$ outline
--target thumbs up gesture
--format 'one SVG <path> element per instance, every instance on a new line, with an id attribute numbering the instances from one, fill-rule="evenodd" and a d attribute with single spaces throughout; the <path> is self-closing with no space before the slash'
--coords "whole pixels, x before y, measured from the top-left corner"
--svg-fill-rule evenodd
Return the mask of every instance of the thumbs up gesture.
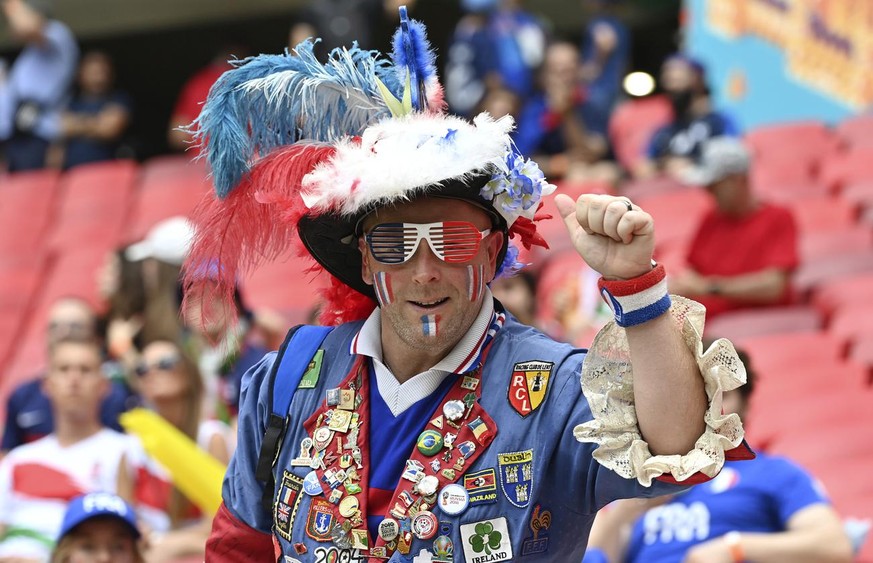
<path id="1" fill-rule="evenodd" d="M 587 264 L 607 279 L 617 280 L 630 279 L 643 275 L 652 269 L 651 262 L 654 249 L 654 222 L 652 217 L 626 198 L 606 195 L 584 194 L 575 201 L 563 194 L 559 194 L 554 198 L 557 209 L 565 224 L 574 247 Z"/>

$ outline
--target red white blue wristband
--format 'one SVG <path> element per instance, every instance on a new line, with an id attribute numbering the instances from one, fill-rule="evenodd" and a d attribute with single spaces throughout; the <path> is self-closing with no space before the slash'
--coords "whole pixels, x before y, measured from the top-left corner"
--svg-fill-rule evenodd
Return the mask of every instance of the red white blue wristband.
<path id="1" fill-rule="evenodd" d="M 665 313 L 671 307 L 671 301 L 667 290 L 666 273 L 663 265 L 657 264 L 651 271 L 641 276 L 627 280 L 609 281 L 601 278 L 598 283 L 601 295 L 613 311 L 616 323 L 622 327 L 636 326 L 658 317 Z"/>

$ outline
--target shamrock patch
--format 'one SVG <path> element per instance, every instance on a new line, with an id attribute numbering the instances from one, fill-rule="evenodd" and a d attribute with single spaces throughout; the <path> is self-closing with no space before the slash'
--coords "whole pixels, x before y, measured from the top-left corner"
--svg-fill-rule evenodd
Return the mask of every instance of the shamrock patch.
<path id="1" fill-rule="evenodd" d="M 460 525 L 460 529 L 466 563 L 491 563 L 511 560 L 513 556 L 507 521 L 505 517 L 500 517 L 492 519 Z"/>

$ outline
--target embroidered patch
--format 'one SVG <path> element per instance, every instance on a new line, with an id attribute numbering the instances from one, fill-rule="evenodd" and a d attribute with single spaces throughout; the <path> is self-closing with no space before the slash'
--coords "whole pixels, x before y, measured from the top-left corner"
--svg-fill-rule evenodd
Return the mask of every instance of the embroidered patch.
<path id="1" fill-rule="evenodd" d="M 527 450 L 522 452 L 502 453 L 497 453 L 501 489 L 505 497 L 516 507 L 525 508 L 529 505 L 533 474 L 532 459 L 534 450 Z"/>
<path id="2" fill-rule="evenodd" d="M 497 499 L 496 477 L 494 468 L 489 468 L 477 472 L 464 475 L 464 487 L 469 495 L 469 506 L 495 503 Z"/>
<path id="3" fill-rule="evenodd" d="M 554 363 L 541 361 L 529 361 L 515 364 L 508 392 L 508 399 L 511 405 L 518 414 L 525 417 L 537 409 L 542 403 L 546 394 L 551 373 Z"/>
<path id="4" fill-rule="evenodd" d="M 366 554 L 356 549 L 340 549 L 336 547 L 319 547 L 314 550 L 315 559 L 313 563 L 334 563 L 338 562 L 349 563 L 367 563 L 367 558 Z"/>
<path id="5" fill-rule="evenodd" d="M 535 504 L 528 526 L 533 533 L 532 537 L 526 538 L 522 544 L 521 556 L 540 554 L 544 553 L 548 550 L 549 536 L 549 529 L 551 525 L 552 516 L 550 510 L 543 510 L 540 504 Z"/>
<path id="6" fill-rule="evenodd" d="M 273 513 L 274 521 L 274 528 L 277 534 L 290 542 L 291 540 L 291 531 L 296 515 L 300 500 L 303 483 L 303 479 L 287 471 L 284 471 L 278 494 L 275 500 Z"/>
<path id="7" fill-rule="evenodd" d="M 302 377 L 298 386 L 298 389 L 311 389 L 316 387 L 319 379 L 321 370 L 324 353 L 324 349 L 318 349 L 313 357 L 310 361 L 307 368 Z"/>
<path id="8" fill-rule="evenodd" d="M 512 547 L 506 517 L 500 517 L 492 519 L 461 525 L 460 532 L 466 563 L 493 563 L 511 560 L 513 556 Z"/>
<path id="9" fill-rule="evenodd" d="M 335 519 L 334 511 L 335 509 L 334 505 L 324 498 L 313 497 L 307 520 L 306 533 L 309 537 L 317 541 L 322 542 L 332 541 L 331 533 Z"/>

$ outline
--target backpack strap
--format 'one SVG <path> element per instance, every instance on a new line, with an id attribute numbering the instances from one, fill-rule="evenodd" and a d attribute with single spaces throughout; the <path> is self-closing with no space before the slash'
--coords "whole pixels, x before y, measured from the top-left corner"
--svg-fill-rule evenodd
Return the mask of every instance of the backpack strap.
<path id="1" fill-rule="evenodd" d="M 334 327 L 299 325 L 289 330 L 274 362 L 268 380 L 270 387 L 269 395 L 271 402 L 271 411 L 264 434 L 256 468 L 255 478 L 266 483 L 261 502 L 267 511 L 271 510 L 273 491 L 275 480 L 273 469 L 277 460 L 287 425 L 289 408 L 295 392 L 311 360 L 327 335 Z M 293 342 L 293 354 L 285 354 Z"/>

